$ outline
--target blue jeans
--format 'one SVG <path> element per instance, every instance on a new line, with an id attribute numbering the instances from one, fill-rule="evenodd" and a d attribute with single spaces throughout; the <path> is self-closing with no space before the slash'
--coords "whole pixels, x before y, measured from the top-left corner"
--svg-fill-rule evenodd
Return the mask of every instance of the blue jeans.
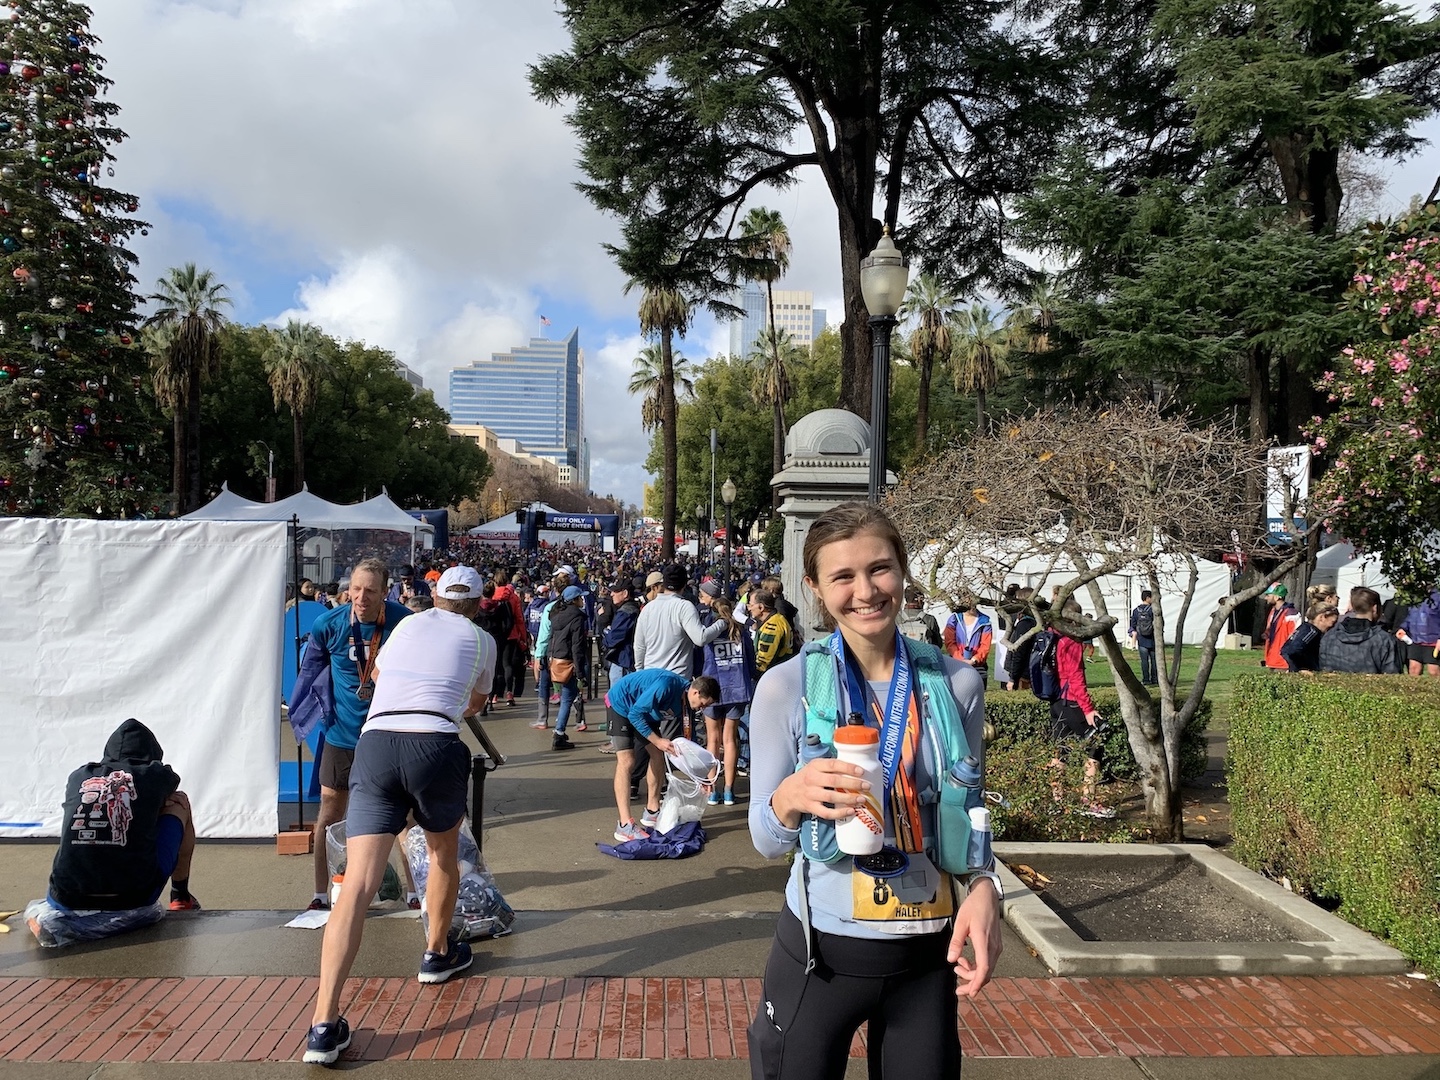
<path id="1" fill-rule="evenodd" d="M 548 723 L 550 716 L 550 699 L 552 687 L 552 681 L 548 669 L 548 660 L 541 660 L 537 680 L 537 692 L 538 710 L 537 719 Z"/>
<path id="2" fill-rule="evenodd" d="M 554 731 L 557 738 L 564 734 L 572 704 L 579 696 L 580 688 L 578 671 L 566 682 L 559 684 L 560 703 Z"/>
<path id="3" fill-rule="evenodd" d="M 1154 646 L 1147 647 L 1139 644 L 1138 648 L 1141 672 L 1141 680 L 1143 684 L 1153 686 L 1158 684 L 1158 678 L 1156 666 L 1156 650 Z"/>

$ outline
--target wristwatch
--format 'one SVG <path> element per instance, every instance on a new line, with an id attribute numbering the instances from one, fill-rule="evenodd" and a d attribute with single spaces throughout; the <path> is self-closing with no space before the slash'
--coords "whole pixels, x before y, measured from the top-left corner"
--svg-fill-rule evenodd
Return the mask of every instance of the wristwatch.
<path id="1" fill-rule="evenodd" d="M 997 899 L 1003 900 L 1005 895 L 1001 880 L 997 872 L 990 870 L 971 870 L 969 874 L 966 884 L 968 894 L 978 880 L 987 879 L 991 881 L 996 891 Z"/>

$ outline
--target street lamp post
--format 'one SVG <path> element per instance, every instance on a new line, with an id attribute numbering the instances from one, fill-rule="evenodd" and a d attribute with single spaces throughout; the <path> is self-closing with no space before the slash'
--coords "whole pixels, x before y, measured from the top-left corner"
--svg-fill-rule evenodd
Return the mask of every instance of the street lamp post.
<path id="1" fill-rule="evenodd" d="M 264 441 L 257 441 L 256 445 L 263 447 L 266 451 L 268 456 L 265 503 L 274 503 L 276 493 L 273 472 L 274 453 Z"/>
<path id="2" fill-rule="evenodd" d="M 696 526 L 696 559 L 699 560 L 701 551 L 701 545 L 702 529 L 704 522 L 705 507 L 703 503 L 697 503 L 695 508 Z"/>
<path id="3" fill-rule="evenodd" d="M 728 597 L 731 579 L 731 558 L 730 554 L 732 525 L 731 517 L 732 507 L 738 491 L 731 478 L 727 477 L 721 489 L 721 494 L 725 509 L 725 529 L 722 594 Z"/>
<path id="4" fill-rule="evenodd" d="M 867 308 L 872 335 L 871 457 L 869 474 L 868 501 L 879 503 L 885 487 L 888 428 L 889 376 L 892 331 L 897 322 L 896 315 L 903 301 L 908 278 L 907 264 L 891 238 L 888 224 L 881 239 L 870 255 L 861 262 L 860 274 L 862 294 Z"/>

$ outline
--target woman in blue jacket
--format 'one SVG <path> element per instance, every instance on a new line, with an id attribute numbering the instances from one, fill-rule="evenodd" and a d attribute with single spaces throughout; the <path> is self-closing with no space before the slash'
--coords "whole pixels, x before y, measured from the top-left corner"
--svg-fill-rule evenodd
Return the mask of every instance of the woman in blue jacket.
<path id="1" fill-rule="evenodd" d="M 756 679 L 754 643 L 742 624 L 733 618 L 733 605 L 727 597 L 719 596 L 712 599 L 711 606 L 716 621 L 724 622 L 728 630 L 719 639 L 704 646 L 704 663 L 702 673 L 715 679 L 720 687 L 719 703 L 708 708 L 707 742 L 710 753 L 723 762 L 723 790 L 719 781 L 707 800 L 711 804 L 734 805 L 734 787 L 739 751 L 739 723 L 748 710 Z"/>

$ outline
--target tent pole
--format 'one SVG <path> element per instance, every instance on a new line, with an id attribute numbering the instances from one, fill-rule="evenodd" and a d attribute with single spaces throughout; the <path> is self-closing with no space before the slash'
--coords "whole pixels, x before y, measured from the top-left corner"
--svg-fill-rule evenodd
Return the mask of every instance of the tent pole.
<path id="1" fill-rule="evenodd" d="M 302 648 L 299 583 L 301 579 L 301 546 L 299 533 L 300 523 L 298 513 L 291 520 L 295 599 L 294 611 L 295 615 L 295 633 L 294 644 L 297 675 L 299 670 Z M 303 748 L 301 740 L 296 739 L 297 769 L 297 809 L 298 831 L 304 831 L 305 824 L 303 806 L 304 789 L 303 778 Z"/>

